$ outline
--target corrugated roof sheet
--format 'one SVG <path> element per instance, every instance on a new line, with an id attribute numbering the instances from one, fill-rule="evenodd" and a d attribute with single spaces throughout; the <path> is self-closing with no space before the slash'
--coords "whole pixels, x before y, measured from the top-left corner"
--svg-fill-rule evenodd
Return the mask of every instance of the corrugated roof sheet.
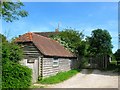
<path id="1" fill-rule="evenodd" d="M 61 45 L 59 45 L 61 44 L 56 41 L 46 37 L 33 33 L 29 32 L 30 33 L 27 33 L 23 35 L 21 35 L 18 39 L 17 37 L 16 42 L 30 42 L 30 41 L 34 43 L 35 46 L 39 49 L 41 53 L 47 56 L 52 56 L 67 57 L 75 57 L 71 52 L 67 50 Z"/>

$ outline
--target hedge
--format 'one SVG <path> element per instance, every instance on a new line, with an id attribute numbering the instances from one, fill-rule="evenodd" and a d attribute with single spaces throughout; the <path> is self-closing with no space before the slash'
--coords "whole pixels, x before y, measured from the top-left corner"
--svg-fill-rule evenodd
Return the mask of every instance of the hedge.
<path id="1" fill-rule="evenodd" d="M 3 66 L 2 69 L 2 88 L 26 88 L 30 86 L 31 85 L 32 75 L 31 77 L 32 73 L 32 70 L 29 68 L 25 66 L 23 66 L 21 65 L 7 60 L 7 62 L 6 62 L 1 66 Z"/>
<path id="2" fill-rule="evenodd" d="M 2 44 L 2 59 L 6 60 L 6 58 L 13 62 L 16 62 L 17 63 L 23 59 L 23 50 L 20 48 L 21 47 L 16 44 L 12 43 L 5 42 L 3 43 Z"/>

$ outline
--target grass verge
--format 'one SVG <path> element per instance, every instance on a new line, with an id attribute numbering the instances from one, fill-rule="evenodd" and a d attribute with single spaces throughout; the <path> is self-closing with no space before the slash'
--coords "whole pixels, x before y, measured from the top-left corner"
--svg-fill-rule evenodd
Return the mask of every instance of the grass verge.
<path id="1" fill-rule="evenodd" d="M 74 75 L 75 75 L 80 71 L 76 70 L 71 70 L 69 71 L 57 73 L 55 76 L 51 76 L 47 78 L 45 78 L 40 81 L 39 82 L 39 83 L 44 84 L 52 84 L 59 83 L 68 79 Z"/>

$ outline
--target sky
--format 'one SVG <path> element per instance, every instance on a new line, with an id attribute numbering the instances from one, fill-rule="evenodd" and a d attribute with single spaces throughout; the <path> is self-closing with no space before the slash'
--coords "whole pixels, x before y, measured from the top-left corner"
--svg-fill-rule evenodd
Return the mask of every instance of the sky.
<path id="1" fill-rule="evenodd" d="M 66 28 L 73 28 L 81 32 L 82 31 L 85 36 L 90 36 L 92 31 L 92 30 L 99 29 L 97 28 L 108 30 L 108 31 L 112 37 L 113 51 L 114 53 L 118 48 L 118 3 L 116 2 L 24 2 L 24 7 L 21 8 L 25 10 L 29 13 L 28 17 L 22 18 L 21 18 L 17 21 L 15 21 L 11 23 L 7 23 L 4 21 L 2 21 L 2 29 L 1 33 L 2 33 L 7 36 L 8 39 L 10 39 L 19 35 L 21 35 L 28 32 L 48 32 L 55 31 L 55 28 L 57 28 L 59 22 L 59 30 L 61 31 Z"/>

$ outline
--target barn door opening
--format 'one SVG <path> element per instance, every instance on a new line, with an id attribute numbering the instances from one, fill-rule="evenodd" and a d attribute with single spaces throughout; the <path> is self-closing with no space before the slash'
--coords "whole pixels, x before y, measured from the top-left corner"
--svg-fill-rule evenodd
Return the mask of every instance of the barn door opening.
<path id="1" fill-rule="evenodd" d="M 37 82 L 38 78 L 38 58 L 29 58 L 27 61 L 27 63 L 32 70 L 32 83 L 33 83 Z"/>

